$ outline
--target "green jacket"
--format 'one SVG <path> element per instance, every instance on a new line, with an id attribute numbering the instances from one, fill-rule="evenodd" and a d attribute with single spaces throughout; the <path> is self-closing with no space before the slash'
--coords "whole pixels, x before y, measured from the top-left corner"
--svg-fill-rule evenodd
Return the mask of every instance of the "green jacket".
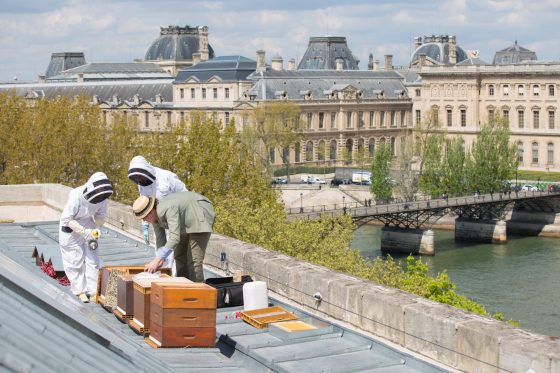
<path id="1" fill-rule="evenodd" d="M 158 219 L 153 225 L 156 238 L 156 248 L 164 247 L 174 250 L 178 247 L 181 235 L 193 233 L 211 233 L 215 215 L 213 205 L 209 199 L 197 193 L 189 191 L 185 191 L 172 194 L 165 197 L 158 201 L 156 208 Z M 166 238 L 165 229 L 168 229 L 168 238 Z"/>

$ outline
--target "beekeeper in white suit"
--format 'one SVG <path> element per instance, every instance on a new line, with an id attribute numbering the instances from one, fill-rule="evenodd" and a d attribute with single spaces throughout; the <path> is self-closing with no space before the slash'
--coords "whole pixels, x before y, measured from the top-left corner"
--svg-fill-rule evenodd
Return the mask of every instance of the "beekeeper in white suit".
<path id="1" fill-rule="evenodd" d="M 128 172 L 128 178 L 138 185 L 140 194 L 149 197 L 153 197 L 159 200 L 168 195 L 179 192 L 188 191 L 184 183 L 180 180 L 176 174 L 170 171 L 153 166 L 142 156 L 136 156 L 130 161 Z M 173 253 L 164 262 L 163 267 L 172 269 L 173 276 L 177 272 L 174 263 L 174 258 Z M 142 220 L 142 228 L 145 242 L 149 244 L 149 223 Z"/>
<path id="2" fill-rule="evenodd" d="M 104 224 L 108 203 L 108 199 L 113 193 L 112 187 L 106 175 L 102 172 L 96 172 L 89 179 L 86 184 L 71 190 L 67 203 L 61 215 L 59 240 L 64 270 L 70 282 L 71 290 L 73 294 L 77 295 L 82 302 L 86 303 L 91 299 L 87 297 L 94 297 L 97 289 L 98 271 L 101 264 L 96 250 L 97 240 L 100 235 L 99 228 Z M 90 248 L 89 242 L 95 243 Z"/>

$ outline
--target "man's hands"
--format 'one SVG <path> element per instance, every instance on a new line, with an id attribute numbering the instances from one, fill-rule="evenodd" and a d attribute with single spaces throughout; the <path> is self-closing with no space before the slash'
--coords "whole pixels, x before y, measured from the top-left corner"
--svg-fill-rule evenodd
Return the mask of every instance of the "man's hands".
<path id="1" fill-rule="evenodd" d="M 161 268 L 164 263 L 164 260 L 161 258 L 157 256 L 153 259 L 153 260 L 145 265 L 144 270 L 146 272 L 152 273 L 157 271 L 160 267 Z"/>
<path id="2" fill-rule="evenodd" d="M 99 229 L 89 229 L 89 228 L 84 230 L 83 236 L 86 241 L 96 240 L 100 238 L 101 233 Z"/>

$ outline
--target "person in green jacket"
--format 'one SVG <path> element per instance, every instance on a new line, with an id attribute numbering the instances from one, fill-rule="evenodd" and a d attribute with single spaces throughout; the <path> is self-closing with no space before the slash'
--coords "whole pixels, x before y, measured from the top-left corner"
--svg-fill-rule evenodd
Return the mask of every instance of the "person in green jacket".
<path id="1" fill-rule="evenodd" d="M 151 223 L 154 229 L 156 240 L 157 253 L 155 258 L 145 266 L 145 271 L 154 272 L 161 268 L 167 256 L 173 251 L 176 263 L 176 276 L 185 277 L 195 282 L 204 282 L 203 267 L 203 261 L 207 245 L 211 234 L 215 216 L 213 205 L 209 199 L 197 193 L 189 191 L 185 191 L 169 195 L 159 200 L 153 197 L 141 196 L 134 201 L 133 210 L 136 217 Z M 168 232 L 168 239 L 165 233 L 166 228 Z"/>

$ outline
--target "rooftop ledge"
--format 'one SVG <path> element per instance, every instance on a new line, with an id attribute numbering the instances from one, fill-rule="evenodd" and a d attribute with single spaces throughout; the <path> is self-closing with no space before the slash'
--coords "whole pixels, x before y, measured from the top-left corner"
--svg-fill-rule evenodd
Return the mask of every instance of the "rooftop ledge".
<path id="1" fill-rule="evenodd" d="M 450 306 L 441 304 L 392 288 L 386 287 L 300 260 L 251 244 L 218 234 L 213 234 L 206 253 L 205 265 L 213 271 L 234 271 L 238 269 L 258 280 L 266 281 L 269 290 L 281 299 L 285 299 L 318 316 L 337 321 L 342 325 L 380 338 L 390 343 L 462 371 L 515 371 L 560 372 L 560 342 L 555 338 L 512 327 L 502 322 L 463 311 Z M 0 185 L 0 219 L 12 219 L 18 221 L 58 220 L 59 215 L 66 202 L 70 188 L 59 184 L 33 184 L 29 185 Z M 112 228 L 140 239 L 140 222 L 133 217 L 130 206 L 110 201 L 107 222 Z M 319 291 L 323 300 L 318 303 L 314 295 Z M 227 257 L 225 263 L 220 260 L 222 253 Z"/>

